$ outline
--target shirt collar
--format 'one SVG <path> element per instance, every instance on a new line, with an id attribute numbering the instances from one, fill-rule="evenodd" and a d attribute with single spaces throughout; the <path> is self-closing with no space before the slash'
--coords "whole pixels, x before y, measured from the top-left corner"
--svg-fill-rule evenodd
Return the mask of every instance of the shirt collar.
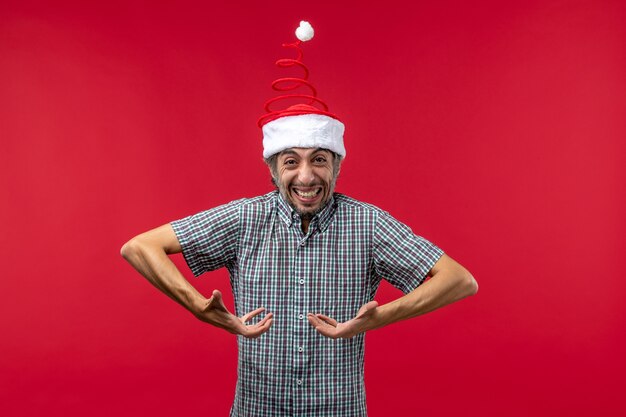
<path id="1" fill-rule="evenodd" d="M 336 201 L 333 194 L 326 205 L 311 221 L 311 225 L 317 223 L 320 232 L 324 232 L 330 224 L 334 216 L 336 209 Z M 291 227 L 293 223 L 299 216 L 293 208 L 287 203 L 282 195 L 277 191 L 275 191 L 277 195 L 276 199 L 277 203 L 277 210 L 279 218 L 288 226 Z"/>

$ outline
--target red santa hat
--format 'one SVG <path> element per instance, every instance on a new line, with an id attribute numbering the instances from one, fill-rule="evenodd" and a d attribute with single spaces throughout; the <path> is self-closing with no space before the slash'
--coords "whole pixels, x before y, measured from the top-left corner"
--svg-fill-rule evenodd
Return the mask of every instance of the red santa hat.
<path id="1" fill-rule="evenodd" d="M 317 91 L 308 80 L 309 73 L 308 69 L 302 62 L 302 51 L 299 45 L 313 38 L 314 30 L 308 22 L 302 21 L 295 32 L 299 41 L 289 44 L 283 44 L 283 47 L 296 49 L 298 55 L 296 59 L 280 59 L 275 64 L 280 68 L 298 67 L 304 71 L 302 78 L 290 77 L 279 78 L 272 83 L 272 87 L 275 91 L 284 92 L 289 92 L 301 87 L 308 89 L 307 94 L 283 94 L 268 100 L 265 104 L 266 113 L 259 119 L 258 124 L 263 130 L 263 157 L 267 158 L 286 149 L 295 147 L 308 148 L 322 148 L 327 149 L 345 157 L 346 153 L 343 141 L 345 127 L 335 114 L 329 113 L 327 104 L 317 97 Z M 272 104 L 282 100 L 295 100 L 305 101 L 291 106 L 284 109 L 276 110 L 271 109 Z"/>

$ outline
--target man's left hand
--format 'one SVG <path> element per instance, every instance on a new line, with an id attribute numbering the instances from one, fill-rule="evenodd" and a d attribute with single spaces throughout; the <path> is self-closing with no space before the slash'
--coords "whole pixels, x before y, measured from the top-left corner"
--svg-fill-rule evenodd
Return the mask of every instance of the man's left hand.
<path id="1" fill-rule="evenodd" d="M 332 339 L 343 338 L 350 338 L 375 327 L 375 320 L 378 304 L 376 301 L 371 301 L 361 307 L 354 318 L 343 323 L 339 323 L 335 320 L 322 314 L 317 314 L 309 313 L 307 317 L 310 324 L 321 334 Z"/>

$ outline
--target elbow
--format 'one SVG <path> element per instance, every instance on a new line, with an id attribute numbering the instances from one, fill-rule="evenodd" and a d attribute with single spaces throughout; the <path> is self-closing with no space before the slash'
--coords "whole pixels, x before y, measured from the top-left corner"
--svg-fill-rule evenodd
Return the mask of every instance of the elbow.
<path id="1" fill-rule="evenodd" d="M 463 286 L 465 290 L 466 296 L 470 296 L 475 295 L 478 291 L 479 287 L 477 282 L 473 276 L 469 271 L 465 270 L 463 276 Z"/>
<path id="2" fill-rule="evenodd" d="M 133 238 L 127 242 L 123 245 L 120 251 L 121 256 L 126 260 L 128 261 L 131 259 L 138 253 L 139 249 L 139 243 L 137 239 Z"/>

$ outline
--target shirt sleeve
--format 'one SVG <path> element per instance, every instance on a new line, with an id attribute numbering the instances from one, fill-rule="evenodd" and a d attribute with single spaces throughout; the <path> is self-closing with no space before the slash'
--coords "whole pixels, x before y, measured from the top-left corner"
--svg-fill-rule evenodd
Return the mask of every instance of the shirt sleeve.
<path id="1" fill-rule="evenodd" d="M 382 213 L 378 217 L 375 229 L 373 244 L 374 261 L 376 273 L 406 294 L 419 286 L 424 280 L 429 272 L 444 252 L 434 244 L 423 238 L 414 234 L 408 226 L 398 221 L 387 213 Z"/>
<path id="2" fill-rule="evenodd" d="M 182 219 L 170 222 L 182 248 L 183 255 L 191 271 L 196 277 L 202 274 L 234 263 L 237 255 L 237 245 L 239 234 L 240 205 L 239 200 Z"/>

